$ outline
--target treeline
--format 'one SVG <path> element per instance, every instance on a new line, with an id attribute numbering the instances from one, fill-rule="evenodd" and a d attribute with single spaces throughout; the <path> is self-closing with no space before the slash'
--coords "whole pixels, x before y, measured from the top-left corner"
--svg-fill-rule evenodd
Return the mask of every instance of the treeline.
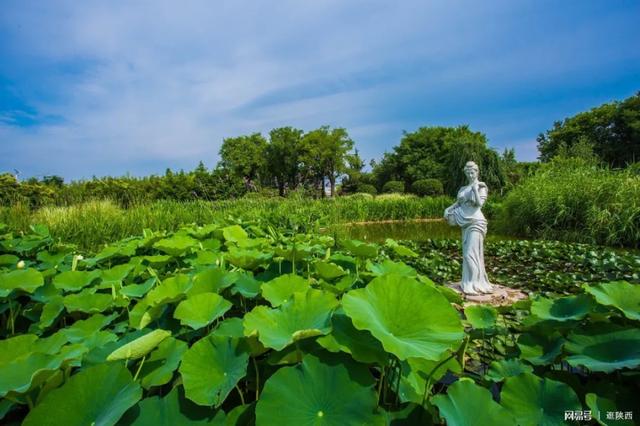
<path id="1" fill-rule="evenodd" d="M 108 177 L 64 183 L 62 177 L 52 176 L 19 182 L 12 174 L 0 174 L 0 203 L 4 205 L 22 202 L 34 207 L 51 204 L 68 205 L 93 199 L 111 199 L 124 206 L 155 200 L 216 200 L 237 198 L 248 195 L 285 196 L 295 192 L 304 196 L 321 197 L 362 192 L 371 194 L 397 192 L 408 192 L 423 196 L 444 194 L 453 195 L 464 181 L 463 168 L 465 161 L 472 160 L 479 164 L 482 178 L 489 186 L 493 194 L 505 194 L 524 178 L 533 174 L 540 164 L 516 162 L 514 151 L 507 149 L 501 155 L 488 146 L 486 136 L 465 126 L 453 127 L 422 127 L 413 132 L 405 132 L 398 144 L 378 161 L 371 160 L 369 172 L 346 129 L 325 126 L 307 132 L 291 127 L 272 129 L 267 136 L 257 133 L 224 139 L 219 152 L 220 161 L 211 171 L 201 162 L 195 170 L 177 172 L 167 169 L 164 175 L 153 175 L 145 177 Z M 624 101 L 605 104 L 554 124 L 552 128 L 537 137 L 540 158 L 543 164 L 557 157 L 568 158 L 576 157 L 613 168 L 623 168 L 640 161 L 640 92 Z"/>

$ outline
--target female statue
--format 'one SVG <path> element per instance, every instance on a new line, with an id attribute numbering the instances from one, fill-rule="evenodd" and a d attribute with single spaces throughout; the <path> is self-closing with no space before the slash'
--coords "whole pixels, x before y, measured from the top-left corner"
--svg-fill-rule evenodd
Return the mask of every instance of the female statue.
<path id="1" fill-rule="evenodd" d="M 492 293 L 493 289 L 485 270 L 483 245 L 487 227 L 487 221 L 482 213 L 481 208 L 485 202 L 488 194 L 488 189 L 485 183 L 479 181 L 479 170 L 476 162 L 468 161 L 463 169 L 468 181 L 468 185 L 461 187 L 458 192 L 456 202 L 445 209 L 444 216 L 451 226 L 460 226 L 462 230 L 463 262 L 461 289 L 466 294 Z"/>

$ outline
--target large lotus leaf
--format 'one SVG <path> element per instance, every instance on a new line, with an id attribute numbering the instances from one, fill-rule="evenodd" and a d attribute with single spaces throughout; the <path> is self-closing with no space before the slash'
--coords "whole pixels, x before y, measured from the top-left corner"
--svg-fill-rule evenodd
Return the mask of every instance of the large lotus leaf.
<path id="1" fill-rule="evenodd" d="M 256 407 L 256 424 L 267 426 L 274 425 L 318 426 L 322 425 L 351 426 L 372 424 L 376 405 L 376 396 L 373 390 L 371 376 L 362 366 L 349 366 L 339 363 L 331 365 L 323 363 L 313 356 L 307 354 L 301 364 L 294 366 L 281 368 L 268 379 Z"/>
<path id="2" fill-rule="evenodd" d="M 169 337 L 161 342 L 157 348 L 146 359 L 140 372 L 141 382 L 142 386 L 146 389 L 155 386 L 161 386 L 167 384 L 171 379 L 175 370 L 177 369 L 184 353 L 187 349 L 187 344 L 180 340 Z"/>
<path id="3" fill-rule="evenodd" d="M 585 401 L 592 414 L 592 418 L 599 424 L 605 426 L 632 426 L 636 424 L 632 419 L 625 419 L 624 417 L 621 419 L 615 420 L 615 413 L 620 412 L 626 413 L 626 411 L 616 406 L 616 402 L 607 398 L 599 396 L 593 393 L 588 393 L 585 397 Z M 613 413 L 614 415 L 613 419 L 607 419 L 607 413 Z"/>
<path id="4" fill-rule="evenodd" d="M 436 395 L 431 399 L 434 405 L 438 407 L 441 416 L 446 419 L 447 425 L 452 426 L 493 425 L 499 425 L 510 426 L 515 424 L 514 419 L 508 411 L 493 400 L 490 391 L 477 385 L 471 379 L 463 378 L 448 387 L 446 395 Z"/>
<path id="5" fill-rule="evenodd" d="M 585 317 L 593 309 L 594 305 L 592 298 L 587 295 L 579 295 L 575 296 L 570 296 L 552 299 L 548 298 L 542 298 L 533 302 L 531 306 L 531 313 L 540 319 L 545 320 L 564 321 L 575 320 L 579 320 Z"/>
<path id="6" fill-rule="evenodd" d="M 236 406 L 227 413 L 225 425 L 228 426 L 256 426 L 255 413 L 255 401 L 254 403 Z"/>
<path id="7" fill-rule="evenodd" d="M 228 301 L 218 294 L 214 293 L 201 293 L 191 297 L 179 303 L 174 313 L 174 318 L 178 319 L 182 325 L 186 325 L 194 329 L 198 329 L 208 325 L 228 311 L 232 307 L 232 303 Z"/>
<path id="8" fill-rule="evenodd" d="M 231 391 L 246 374 L 249 357 L 249 353 L 246 346 L 242 344 L 240 339 L 209 335 L 196 342 L 184 355 L 179 370 L 182 377 L 187 398 L 200 405 L 211 405 L 220 406 Z"/>
<path id="9" fill-rule="evenodd" d="M 213 267 L 202 270 L 193 276 L 193 286 L 189 289 L 188 293 L 190 296 L 200 293 L 217 293 L 226 288 L 231 286 L 241 276 L 236 272 L 229 272 L 217 267 Z"/>
<path id="10" fill-rule="evenodd" d="M 130 298 L 138 298 L 142 297 L 150 291 L 157 281 L 157 277 L 151 277 L 141 284 L 132 284 L 125 286 L 120 289 L 120 294 Z"/>
<path id="11" fill-rule="evenodd" d="M 72 325 L 60 330 L 59 333 L 61 333 L 71 342 L 81 342 L 111 323 L 118 315 L 114 313 L 108 316 L 101 314 L 95 314 L 87 319 L 83 320 L 79 320 L 72 324 Z"/>
<path id="12" fill-rule="evenodd" d="M 123 365 L 119 364 L 103 364 L 83 370 L 73 376 L 61 387 L 50 392 L 27 416 L 24 421 L 23 426 L 53 426 L 57 425 L 74 426 L 107 426 L 114 425 L 127 410 L 138 402 L 143 394 L 139 385 L 133 381 L 131 374 Z"/>
<path id="13" fill-rule="evenodd" d="M 262 284 L 261 291 L 264 298 L 271 303 L 272 307 L 277 307 L 290 300 L 294 293 L 301 292 L 306 292 L 310 287 L 309 281 L 295 274 L 284 274 L 272 280 Z"/>
<path id="14" fill-rule="evenodd" d="M 342 351 L 351 354 L 353 358 L 357 361 L 365 363 L 377 363 L 384 366 L 388 361 L 388 355 L 378 340 L 371 335 L 371 333 L 365 330 L 359 330 L 354 327 L 350 318 L 346 316 L 342 310 L 335 312 L 331 319 L 332 329 L 331 333 L 325 336 L 318 338 L 318 343 L 326 349 L 332 352 Z"/>
<path id="15" fill-rule="evenodd" d="M 491 362 L 486 377 L 495 382 L 499 382 L 509 377 L 513 377 L 523 373 L 529 373 L 533 372 L 533 368 L 529 365 L 523 363 L 517 359 L 503 359 L 503 360 Z"/>
<path id="16" fill-rule="evenodd" d="M 189 426 L 202 425 L 225 426 L 225 413 L 221 410 L 213 410 L 196 405 L 183 397 L 179 391 L 179 387 L 174 387 L 168 395 L 163 398 L 157 396 L 144 399 L 126 415 L 123 423 L 127 425 L 136 426 Z M 129 416 L 133 416 L 136 418 L 127 422 Z"/>
<path id="17" fill-rule="evenodd" d="M 553 364 L 555 360 L 560 354 L 564 340 L 559 333 L 550 333 L 544 336 L 539 334 L 524 333 L 519 336 L 517 341 L 517 345 L 521 352 L 521 358 L 526 360 L 535 365 L 544 365 Z"/>
<path id="18" fill-rule="evenodd" d="M 0 297 L 6 297 L 14 290 L 21 290 L 32 294 L 39 287 L 44 286 L 44 279 L 41 272 L 30 268 L 29 269 L 17 270 L 0 274 Z"/>
<path id="19" fill-rule="evenodd" d="M 38 340 L 38 336 L 31 334 L 26 334 L 24 335 L 20 335 L 5 339 L 0 340 L 0 366 L 13 361 L 25 355 L 28 355 L 32 350 L 34 342 Z"/>
<path id="20" fill-rule="evenodd" d="M 260 294 L 261 290 L 262 282 L 255 279 L 252 275 L 245 273 L 242 274 L 241 273 L 231 289 L 231 293 L 235 295 L 239 293 L 244 297 L 249 298 L 253 298 Z"/>
<path id="21" fill-rule="evenodd" d="M 222 234 L 225 240 L 232 242 L 236 242 L 247 239 L 248 235 L 242 227 L 238 225 L 233 225 L 222 228 Z"/>
<path id="22" fill-rule="evenodd" d="M 368 258 L 375 258 L 378 254 L 378 247 L 374 244 L 369 244 L 361 241 L 355 240 L 344 240 L 340 243 L 352 254 L 357 257 Z"/>
<path id="23" fill-rule="evenodd" d="M 280 351 L 295 341 L 309 337 L 327 334 L 332 330 L 330 321 L 331 315 L 338 302 L 333 295 L 319 290 L 312 290 L 302 293 L 295 293 L 292 299 L 278 308 L 273 309 L 263 306 L 258 306 L 244 316 L 244 332 L 247 337 L 257 334 L 260 341 L 263 345 Z"/>
<path id="24" fill-rule="evenodd" d="M 56 296 L 58 297 L 53 298 L 43 306 L 41 315 L 39 319 L 38 326 L 39 330 L 43 330 L 47 328 L 52 325 L 59 315 L 64 309 L 63 298 L 60 296 Z"/>
<path id="25" fill-rule="evenodd" d="M 624 368 L 634 368 L 640 365 L 640 329 L 636 327 L 626 328 L 607 323 L 605 324 L 595 324 L 590 327 L 576 330 L 568 335 L 565 348 L 569 355 L 565 360 L 572 366 L 583 366 L 592 371 L 609 372 Z"/>
<path id="26" fill-rule="evenodd" d="M 2 254 L 4 255 L 0 255 L 0 265 L 15 265 L 19 262 L 20 258 L 14 255 L 6 254 Z"/>
<path id="27" fill-rule="evenodd" d="M 496 309 L 490 306 L 480 305 L 465 306 L 464 312 L 468 322 L 469 322 L 474 329 L 488 329 L 495 326 L 497 319 L 497 313 Z"/>
<path id="28" fill-rule="evenodd" d="M 183 254 L 192 248 L 198 247 L 200 242 L 186 235 L 178 234 L 172 235 L 172 237 L 160 240 L 153 245 L 154 248 L 158 249 L 163 252 L 173 256 L 179 256 Z"/>
<path id="29" fill-rule="evenodd" d="M 178 301 L 186 297 L 186 293 L 192 287 L 192 281 L 190 276 L 183 274 L 179 274 L 168 278 L 148 292 L 144 300 L 148 306 L 152 307 L 174 302 Z"/>
<path id="30" fill-rule="evenodd" d="M 382 263 L 371 263 L 369 260 L 367 263 L 367 269 L 372 272 L 375 276 L 379 276 L 383 275 L 394 274 L 403 276 L 416 277 L 417 273 L 415 269 L 401 262 L 394 262 L 386 258 Z"/>
<path id="31" fill-rule="evenodd" d="M 65 271 L 55 276 L 52 281 L 55 287 L 62 290 L 74 292 L 79 291 L 88 286 L 95 280 L 100 277 L 100 270 L 92 271 L 75 271 Z"/>
<path id="32" fill-rule="evenodd" d="M 385 239 L 385 245 L 393 250 L 397 255 L 401 256 L 414 257 L 418 257 L 418 253 L 415 252 L 407 247 L 400 244 L 392 239 Z"/>
<path id="33" fill-rule="evenodd" d="M 333 280 L 347 274 L 347 271 L 346 271 L 338 265 L 330 262 L 319 261 L 315 263 L 315 267 L 318 274 L 322 279 L 329 281 Z"/>
<path id="34" fill-rule="evenodd" d="M 539 426 L 564 425 L 564 411 L 574 411 L 583 409 L 573 388 L 564 383 L 544 378 L 528 373 L 524 373 L 517 376 L 507 378 L 501 392 L 501 405 L 511 412 L 520 426 Z"/>
<path id="35" fill-rule="evenodd" d="M 253 270 L 266 263 L 272 258 L 272 254 L 263 252 L 258 250 L 244 249 L 239 249 L 232 247 L 227 253 L 226 259 L 233 265 L 248 270 Z"/>
<path id="36" fill-rule="evenodd" d="M 95 313 L 102 312 L 112 307 L 114 300 L 112 295 L 103 293 L 96 293 L 96 290 L 92 288 L 88 288 L 78 293 L 68 295 L 63 298 L 63 303 L 68 312 L 74 312 Z"/>
<path id="37" fill-rule="evenodd" d="M 344 295 L 342 302 L 344 310 L 357 329 L 370 331 L 382 344 L 386 351 L 392 353 L 402 360 L 413 357 L 438 360 L 443 353 L 460 345 L 464 334 L 462 325 L 457 312 L 441 294 L 431 285 L 420 283 L 412 278 L 393 275 L 384 275 L 371 281 L 366 288 L 351 291 Z"/>
<path id="38" fill-rule="evenodd" d="M 32 352 L 15 360 L 15 361 L 0 365 L 0 397 L 5 396 L 9 392 L 14 392 L 23 393 L 29 390 L 31 387 L 44 381 L 56 370 L 62 366 L 64 362 L 80 359 L 86 348 L 76 345 L 64 347 L 59 353 L 54 355 L 40 352 Z"/>
<path id="39" fill-rule="evenodd" d="M 418 404 L 422 404 L 425 390 L 429 382 L 429 387 L 428 391 L 449 371 L 458 375 L 462 372 L 462 367 L 455 357 L 452 357 L 448 354 L 444 354 L 441 360 L 435 361 L 417 358 L 410 358 L 409 360 L 401 362 L 401 374 L 399 386 L 399 394 L 401 402 L 413 402 Z M 394 374 L 389 378 L 393 384 L 397 377 L 394 369 Z"/>
<path id="40" fill-rule="evenodd" d="M 593 295 L 598 303 L 607 306 L 612 306 L 620 310 L 627 318 L 635 320 L 640 320 L 640 286 L 623 281 L 604 284 L 589 285 L 585 286 L 585 290 L 589 293 Z"/>
<path id="41" fill-rule="evenodd" d="M 110 361 L 126 359 L 136 359 L 145 356 L 154 349 L 165 339 L 171 335 L 169 331 L 158 329 L 150 332 L 122 346 L 114 351 L 107 357 L 107 361 Z"/>
<path id="42" fill-rule="evenodd" d="M 101 270 L 101 277 L 103 281 L 123 281 L 129 275 L 136 265 L 132 263 L 125 263 L 127 264 L 118 265 L 108 269 Z"/>

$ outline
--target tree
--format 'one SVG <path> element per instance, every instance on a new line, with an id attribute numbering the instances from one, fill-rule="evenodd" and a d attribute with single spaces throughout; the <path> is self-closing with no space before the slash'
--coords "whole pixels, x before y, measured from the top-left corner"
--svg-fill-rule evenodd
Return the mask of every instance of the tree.
<path id="1" fill-rule="evenodd" d="M 247 185 L 252 185 L 254 181 L 259 180 L 265 168 L 265 152 L 267 145 L 266 139 L 258 132 L 248 136 L 242 136 L 229 138 L 225 138 L 219 152 L 221 157 L 220 166 L 239 178 L 244 179 Z"/>
<path id="2" fill-rule="evenodd" d="M 290 127 L 283 127 L 274 129 L 270 131 L 270 140 L 265 151 L 266 167 L 270 177 L 274 180 L 280 196 L 285 196 L 285 187 L 296 188 L 298 185 L 300 170 L 300 158 L 302 147 L 302 137 L 303 131 Z"/>
<path id="3" fill-rule="evenodd" d="M 552 128 L 539 135 L 537 139 L 540 161 L 547 162 L 557 155 L 568 156 L 588 156 L 588 147 L 590 147 L 599 160 L 613 167 L 624 167 L 640 160 L 640 91 L 637 94 L 620 102 L 607 103 L 576 115 L 554 123 Z M 572 147 L 581 144 L 576 149 Z"/>

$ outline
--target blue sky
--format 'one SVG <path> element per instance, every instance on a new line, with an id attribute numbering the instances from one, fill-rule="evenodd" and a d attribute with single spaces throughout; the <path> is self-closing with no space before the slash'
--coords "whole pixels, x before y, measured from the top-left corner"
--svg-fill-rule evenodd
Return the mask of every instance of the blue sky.
<path id="1" fill-rule="evenodd" d="M 398 143 L 403 133 L 422 126 L 467 124 L 487 135 L 490 146 L 498 150 L 513 146 L 520 160 L 534 160 L 537 156 L 535 137 L 555 121 L 608 101 L 627 97 L 640 90 L 640 2 L 636 1 L 358 1 L 354 0 L 278 1 L 66 1 L 4 0 L 0 14 L 0 172 L 18 169 L 23 177 L 57 174 L 68 180 L 107 175 L 163 173 L 166 168 L 191 170 L 200 160 L 213 168 L 223 138 L 291 125 L 308 131 L 325 124 L 347 128 L 364 159 L 378 158 Z"/>

